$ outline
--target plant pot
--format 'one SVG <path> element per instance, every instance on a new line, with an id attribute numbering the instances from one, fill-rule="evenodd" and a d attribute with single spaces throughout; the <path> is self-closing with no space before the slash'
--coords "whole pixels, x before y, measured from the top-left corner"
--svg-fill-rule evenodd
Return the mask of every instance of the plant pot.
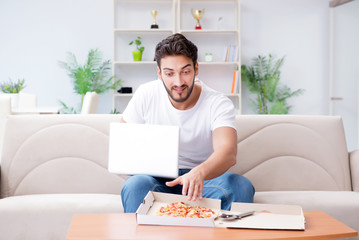
<path id="1" fill-rule="evenodd" d="M 18 108 L 19 104 L 19 93 L 6 93 L 10 95 L 11 99 L 11 107 L 14 108 Z"/>
<path id="2" fill-rule="evenodd" d="M 142 52 L 140 51 L 134 51 L 132 52 L 133 56 L 133 60 L 136 61 L 141 61 L 142 59 Z"/>

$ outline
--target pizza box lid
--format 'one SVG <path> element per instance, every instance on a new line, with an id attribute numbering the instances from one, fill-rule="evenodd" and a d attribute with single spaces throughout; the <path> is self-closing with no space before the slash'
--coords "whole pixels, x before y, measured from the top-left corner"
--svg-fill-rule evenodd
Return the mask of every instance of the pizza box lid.
<path id="1" fill-rule="evenodd" d="M 254 210 L 256 212 L 252 215 L 235 221 L 227 221 L 219 219 L 215 220 L 215 227 L 240 228 L 256 229 L 287 230 L 305 230 L 305 219 L 302 208 L 300 206 L 294 205 L 271 204 L 245 203 L 233 202 L 231 208 L 230 214 L 234 214 L 241 213 Z M 223 211 L 224 213 L 227 211 Z"/>
<path id="2" fill-rule="evenodd" d="M 160 225 L 183 226 L 215 227 L 214 218 L 187 218 L 179 217 L 161 216 L 157 216 L 156 213 L 161 207 L 166 205 L 170 203 L 179 202 L 184 202 L 189 205 L 196 206 L 206 207 L 211 209 L 217 213 L 219 213 L 221 208 L 221 200 L 215 199 L 203 198 L 200 200 L 193 201 L 189 201 L 187 196 L 157 192 L 150 191 L 146 196 L 136 212 L 136 216 L 137 224 L 152 225 Z"/>

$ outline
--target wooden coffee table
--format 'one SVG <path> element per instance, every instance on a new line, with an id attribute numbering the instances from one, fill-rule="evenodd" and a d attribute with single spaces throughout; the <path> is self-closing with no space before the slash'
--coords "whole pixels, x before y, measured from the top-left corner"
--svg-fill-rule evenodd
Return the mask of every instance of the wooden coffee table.
<path id="1" fill-rule="evenodd" d="M 113 239 L 164 239 L 168 240 L 213 239 L 229 240 L 236 239 L 327 239 L 351 237 L 358 236 L 357 232 L 339 221 L 320 211 L 305 211 L 306 227 L 305 231 L 281 230 L 265 230 L 243 229 L 210 228 L 206 227 L 185 227 L 163 226 L 137 225 L 135 214 L 84 214 L 74 215 L 67 236 L 66 240 L 100 240 L 104 239 L 108 240 Z"/>

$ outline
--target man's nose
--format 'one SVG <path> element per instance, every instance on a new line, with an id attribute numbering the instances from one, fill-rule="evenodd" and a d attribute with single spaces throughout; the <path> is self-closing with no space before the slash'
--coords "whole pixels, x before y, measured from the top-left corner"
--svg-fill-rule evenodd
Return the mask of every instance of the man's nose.
<path id="1" fill-rule="evenodd" d="M 182 86 L 184 83 L 183 76 L 182 78 L 181 74 L 176 74 L 174 78 L 174 80 L 173 84 L 177 86 Z"/>

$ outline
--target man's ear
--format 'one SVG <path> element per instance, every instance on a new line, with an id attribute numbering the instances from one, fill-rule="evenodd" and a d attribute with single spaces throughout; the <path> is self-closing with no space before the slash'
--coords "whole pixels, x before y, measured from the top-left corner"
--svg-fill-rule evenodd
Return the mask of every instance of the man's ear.
<path id="1" fill-rule="evenodd" d="M 199 75 L 198 74 L 198 70 L 199 68 L 198 65 L 198 61 L 195 65 L 195 76 Z"/>
<path id="2" fill-rule="evenodd" d="M 161 71 L 159 67 L 157 65 L 157 72 L 159 81 L 160 80 L 162 80 Z"/>

